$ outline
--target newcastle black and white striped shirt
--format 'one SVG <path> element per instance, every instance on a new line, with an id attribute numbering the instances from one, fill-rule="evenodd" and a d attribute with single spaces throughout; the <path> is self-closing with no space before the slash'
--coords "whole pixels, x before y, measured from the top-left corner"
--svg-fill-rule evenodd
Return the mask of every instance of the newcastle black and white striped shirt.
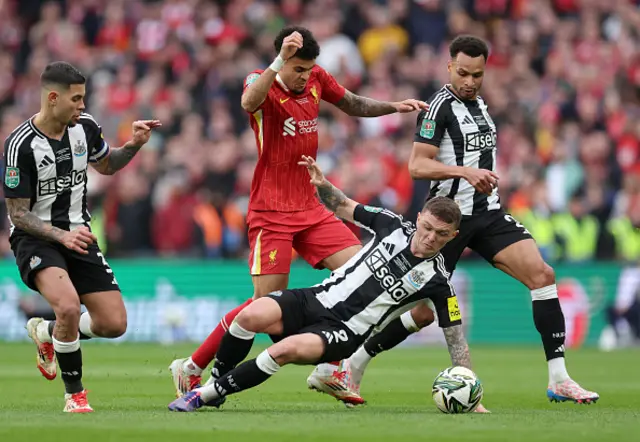
<path id="1" fill-rule="evenodd" d="M 496 171 L 496 156 L 497 136 L 496 127 L 487 110 L 487 106 L 481 96 L 474 100 L 461 100 L 445 85 L 428 100 L 429 109 L 419 114 L 414 141 L 440 147 L 436 159 L 444 164 L 471 167 Z M 457 178 L 431 182 L 430 197 L 441 196 L 452 198 L 459 204 L 462 214 L 466 216 L 479 214 L 501 208 L 497 187 L 490 196 L 476 191 L 470 183 L 463 179 Z"/>
<path id="2" fill-rule="evenodd" d="M 31 200 L 30 211 L 41 219 L 61 229 L 70 230 L 80 225 L 89 225 L 90 219 L 86 198 L 87 188 L 87 167 L 89 162 L 98 162 L 109 154 L 109 146 L 103 137 L 101 128 L 89 114 L 83 113 L 77 125 L 67 127 L 62 140 L 51 139 L 37 129 L 33 123 L 33 117 L 16 128 L 4 142 L 4 193 L 6 198 L 27 198 Z M 20 234 L 20 230 L 11 225 L 11 235 Z"/>
<path id="3" fill-rule="evenodd" d="M 440 326 L 444 328 L 461 323 L 461 317 L 454 290 L 444 265 L 444 258 L 439 254 L 427 259 L 416 257 L 411 253 L 410 244 L 416 229 L 414 224 L 387 210 L 358 204 L 353 217 L 357 223 L 374 234 L 373 239 L 357 254 L 320 284 L 311 288 L 318 301 L 357 335 L 367 335 L 376 327 L 380 327 L 394 319 L 420 301 L 428 298 L 432 300 L 436 308 Z"/>

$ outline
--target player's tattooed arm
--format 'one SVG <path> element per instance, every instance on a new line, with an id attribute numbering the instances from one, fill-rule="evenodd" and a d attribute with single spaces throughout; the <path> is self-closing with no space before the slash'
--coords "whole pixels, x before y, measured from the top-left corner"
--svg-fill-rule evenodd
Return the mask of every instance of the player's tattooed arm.
<path id="1" fill-rule="evenodd" d="M 333 212 L 336 212 L 338 208 L 342 205 L 346 203 L 347 199 L 346 195 L 342 191 L 335 187 L 332 183 L 325 179 L 323 184 L 317 187 L 319 197 L 321 201 L 327 208 Z"/>
<path id="2" fill-rule="evenodd" d="M 119 148 L 112 148 L 107 156 L 93 166 L 100 174 L 111 175 L 122 169 L 131 161 L 141 148 L 144 145 L 149 141 L 152 130 L 162 125 L 159 120 L 137 120 L 132 123 L 132 139 Z"/>
<path id="3" fill-rule="evenodd" d="M 42 220 L 30 211 L 30 199 L 26 198 L 6 198 L 6 203 L 10 219 L 14 226 L 31 235 L 39 237 L 50 241 L 61 242 L 67 232 L 52 225 Z"/>
<path id="4" fill-rule="evenodd" d="M 375 117 L 390 114 L 397 112 L 397 109 L 393 102 L 387 102 L 379 101 L 369 98 L 357 95 L 347 90 L 346 90 L 343 98 L 339 100 L 336 104 L 337 107 L 350 116 L 363 117 Z"/>
<path id="5" fill-rule="evenodd" d="M 423 101 L 412 99 L 407 99 L 400 102 L 389 102 L 379 101 L 354 94 L 346 89 L 344 97 L 336 103 L 336 106 L 346 113 L 351 116 L 364 117 L 375 117 L 398 112 L 401 113 L 407 113 L 424 109 L 428 109 L 428 105 Z"/>
<path id="6" fill-rule="evenodd" d="M 128 142 L 123 146 L 119 148 L 112 148 L 108 156 L 98 163 L 93 166 L 100 173 L 106 175 L 112 175 L 126 166 L 135 156 L 143 145 L 136 145 L 132 142 Z"/>
<path id="7" fill-rule="evenodd" d="M 317 187 L 318 195 L 322 203 L 338 217 L 349 222 L 354 223 L 354 213 L 358 203 L 355 201 L 349 198 L 339 189 L 335 187 L 332 183 L 325 179 L 323 183 Z"/>
<path id="8" fill-rule="evenodd" d="M 335 213 L 337 217 L 353 223 L 354 222 L 354 213 L 358 203 L 348 197 L 325 178 L 322 171 L 314 159 L 308 156 L 302 156 L 302 160 L 298 164 L 306 167 L 311 179 L 310 183 L 316 186 L 319 199 L 328 209 Z"/>
<path id="9" fill-rule="evenodd" d="M 463 334 L 461 325 L 451 326 L 453 327 L 444 328 L 443 330 L 453 366 L 462 366 L 471 369 L 471 360 L 467 341 Z"/>

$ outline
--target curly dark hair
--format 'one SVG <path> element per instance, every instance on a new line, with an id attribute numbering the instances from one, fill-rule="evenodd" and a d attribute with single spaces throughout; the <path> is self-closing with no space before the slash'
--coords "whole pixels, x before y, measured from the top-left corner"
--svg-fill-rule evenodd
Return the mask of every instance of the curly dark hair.
<path id="1" fill-rule="evenodd" d="M 461 52 L 469 56 L 474 58 L 482 55 L 486 61 L 488 59 L 489 51 L 487 43 L 483 40 L 481 38 L 470 35 L 462 35 L 455 38 L 451 43 L 449 47 L 450 56 L 453 59 Z"/>
<path id="2" fill-rule="evenodd" d="M 320 48 L 318 43 L 312 33 L 306 28 L 299 26 L 287 26 L 280 31 L 274 41 L 274 46 L 277 54 L 279 53 L 282 47 L 283 41 L 285 38 L 294 32 L 298 32 L 302 35 L 303 41 L 303 47 L 297 50 L 294 56 L 304 60 L 314 60 L 320 55 Z"/>

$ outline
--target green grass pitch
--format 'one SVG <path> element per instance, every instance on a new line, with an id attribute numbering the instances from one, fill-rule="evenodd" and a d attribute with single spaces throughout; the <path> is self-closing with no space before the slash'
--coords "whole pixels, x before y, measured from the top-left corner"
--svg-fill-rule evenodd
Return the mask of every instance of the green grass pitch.
<path id="1" fill-rule="evenodd" d="M 474 366 L 484 385 L 485 395 L 483 402 L 493 413 L 489 415 L 444 415 L 437 410 L 430 396 L 431 383 L 438 372 L 449 365 L 448 353 L 442 348 L 401 348 L 382 355 L 372 362 L 362 387 L 362 393 L 369 402 L 366 406 L 350 411 L 330 397 L 307 390 L 305 381 L 311 367 L 286 367 L 259 388 L 230 397 L 221 410 L 207 409 L 188 414 L 169 413 L 166 406 L 174 398 L 167 366 L 175 356 L 188 356 L 195 346 L 125 345 L 106 345 L 94 342 L 83 344 L 85 386 L 95 413 L 83 415 L 63 414 L 63 387 L 60 378 L 50 382 L 41 377 L 35 366 L 35 348 L 29 344 L 0 344 L 0 441 L 14 442 L 31 441 L 51 442 L 200 441 L 297 441 L 415 441 L 419 440 L 446 441 L 632 441 L 640 432 L 640 350 L 604 353 L 589 349 L 568 353 L 568 367 L 572 376 L 586 387 L 599 392 L 602 398 L 596 405 L 550 404 L 545 395 L 547 372 L 542 350 L 534 347 L 471 347 Z"/>

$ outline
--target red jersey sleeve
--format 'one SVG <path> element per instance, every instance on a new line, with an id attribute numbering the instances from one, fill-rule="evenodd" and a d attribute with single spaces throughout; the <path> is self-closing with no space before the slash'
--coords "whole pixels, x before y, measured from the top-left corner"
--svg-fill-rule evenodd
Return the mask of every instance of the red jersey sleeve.
<path id="1" fill-rule="evenodd" d="M 321 68 L 318 68 L 318 78 L 321 83 L 322 89 L 321 99 L 330 103 L 335 104 L 342 99 L 345 94 L 345 88 L 337 82 L 337 81 L 332 75 Z"/>
<path id="2" fill-rule="evenodd" d="M 243 93 L 247 88 L 247 87 L 257 80 L 263 71 L 259 70 L 257 70 L 252 72 L 244 79 L 243 86 Z"/>
<path id="3" fill-rule="evenodd" d="M 263 71 L 264 70 L 255 70 L 245 77 L 243 84 L 243 94 L 247 89 L 247 88 L 259 78 Z M 270 89 L 267 96 L 262 104 L 257 108 L 262 110 L 269 99 L 272 93 L 272 89 Z"/>

